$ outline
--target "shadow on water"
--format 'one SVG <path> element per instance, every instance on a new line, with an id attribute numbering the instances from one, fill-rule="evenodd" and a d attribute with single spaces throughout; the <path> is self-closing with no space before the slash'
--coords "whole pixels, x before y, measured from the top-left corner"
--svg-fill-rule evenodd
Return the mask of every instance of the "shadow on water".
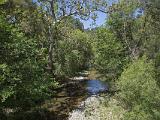
<path id="1" fill-rule="evenodd" d="M 76 84 L 70 85 L 65 88 L 54 98 L 52 100 L 46 101 L 46 102 L 43 106 L 49 110 L 51 112 L 53 112 L 52 120 L 54 119 L 57 120 L 64 120 L 68 118 L 69 112 L 70 112 L 78 107 L 78 105 L 88 97 L 91 95 L 99 94 L 100 93 L 108 90 L 108 85 L 106 83 L 99 80 L 86 80 L 78 82 Z"/>
<path id="2" fill-rule="evenodd" d="M 88 97 L 91 95 L 99 94 L 100 93 L 108 90 L 108 86 L 106 83 L 99 80 L 84 80 L 82 81 L 76 81 L 71 84 L 69 84 L 60 90 L 58 94 L 51 99 L 47 100 L 37 109 L 33 111 L 27 112 L 20 114 L 19 112 L 20 116 L 15 120 L 67 120 L 70 112 L 78 107 L 78 105 Z"/>
<path id="3" fill-rule="evenodd" d="M 68 117 L 69 112 L 70 112 L 74 109 L 76 109 L 77 105 L 87 97 L 87 92 L 83 84 L 80 83 L 82 82 L 76 82 L 78 83 L 70 84 L 67 86 L 59 93 L 55 96 L 54 97 L 53 99 L 49 100 L 48 100 L 41 106 L 47 109 L 49 111 L 53 113 L 54 114 L 50 114 L 50 118 L 53 118 L 48 120 L 66 120 Z"/>

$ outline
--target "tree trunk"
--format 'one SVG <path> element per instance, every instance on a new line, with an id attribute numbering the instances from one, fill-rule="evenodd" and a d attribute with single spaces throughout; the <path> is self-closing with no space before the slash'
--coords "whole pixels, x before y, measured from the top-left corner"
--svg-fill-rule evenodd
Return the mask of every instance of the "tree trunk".
<path id="1" fill-rule="evenodd" d="M 54 23 L 55 25 L 56 21 L 56 17 L 54 11 L 54 6 L 55 0 L 51 0 L 53 1 L 50 1 L 50 12 L 53 19 L 53 24 L 51 21 L 51 25 L 50 23 L 48 30 L 49 36 L 48 40 L 49 38 L 48 42 L 49 40 L 49 44 L 48 48 L 49 46 L 48 51 L 49 49 L 48 54 L 48 67 L 47 68 L 50 74 L 52 74 L 55 79 L 55 75 L 54 70 L 55 70 L 54 66 L 54 62 L 53 58 L 54 54 L 55 40 L 53 39 L 55 39 L 54 35 L 52 31 L 52 27 Z"/>

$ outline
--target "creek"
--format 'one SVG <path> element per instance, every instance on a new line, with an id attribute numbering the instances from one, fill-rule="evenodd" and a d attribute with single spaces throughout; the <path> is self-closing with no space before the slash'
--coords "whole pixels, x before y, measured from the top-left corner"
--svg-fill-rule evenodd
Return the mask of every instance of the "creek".
<path id="1" fill-rule="evenodd" d="M 70 81 L 70 84 L 66 85 L 57 95 L 52 98 L 54 99 L 48 100 L 47 100 L 43 106 L 45 108 L 49 111 L 49 115 L 47 115 L 49 120 L 68 120 L 69 114 L 74 110 L 78 109 L 78 105 L 79 106 L 86 100 L 90 97 L 94 95 L 97 95 L 102 93 L 106 93 L 108 90 L 108 85 L 107 83 L 100 80 L 91 80 L 83 79 L 80 79 L 76 80 Z"/>

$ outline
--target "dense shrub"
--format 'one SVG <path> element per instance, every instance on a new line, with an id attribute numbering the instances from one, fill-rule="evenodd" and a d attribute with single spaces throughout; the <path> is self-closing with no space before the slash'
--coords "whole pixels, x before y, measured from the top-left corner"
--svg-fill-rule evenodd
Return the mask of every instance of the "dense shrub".
<path id="1" fill-rule="evenodd" d="M 126 115 L 125 119 L 128 120 L 156 120 L 160 119 L 160 112 L 159 108 L 160 102 L 160 90 L 157 84 L 155 77 L 155 71 L 153 61 L 149 61 L 146 57 L 143 57 L 133 63 L 129 65 L 127 69 L 125 69 L 120 78 L 120 81 L 118 81 L 118 88 L 120 89 L 120 93 L 118 95 L 123 102 L 125 103 L 125 107 L 128 109 L 128 113 L 126 113 Z"/>

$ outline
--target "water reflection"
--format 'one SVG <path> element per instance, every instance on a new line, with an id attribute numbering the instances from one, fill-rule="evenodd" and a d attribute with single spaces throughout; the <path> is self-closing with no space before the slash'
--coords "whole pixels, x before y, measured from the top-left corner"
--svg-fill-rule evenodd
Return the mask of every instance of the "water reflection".
<path id="1" fill-rule="evenodd" d="M 86 82 L 85 80 L 86 86 L 86 88 L 89 95 L 92 95 L 97 94 L 101 92 L 109 90 L 108 89 L 108 85 L 106 83 L 99 80 L 87 80 Z"/>

